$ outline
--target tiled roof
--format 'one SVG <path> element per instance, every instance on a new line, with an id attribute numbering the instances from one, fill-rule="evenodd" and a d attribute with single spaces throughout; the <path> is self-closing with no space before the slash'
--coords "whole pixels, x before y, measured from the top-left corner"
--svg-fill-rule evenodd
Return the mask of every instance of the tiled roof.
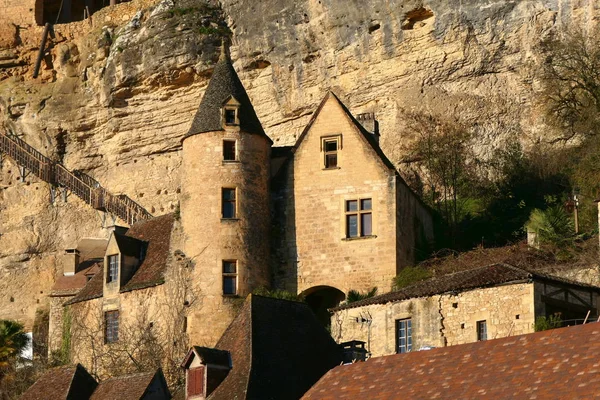
<path id="1" fill-rule="evenodd" d="M 144 260 L 133 276 L 121 290 L 123 292 L 158 285 L 164 283 L 164 273 L 166 269 L 169 256 L 171 238 L 171 234 L 175 218 L 173 214 L 168 214 L 152 219 L 138 222 L 127 232 L 127 236 L 143 241 L 148 243 Z"/>
<path id="2" fill-rule="evenodd" d="M 127 236 L 148 243 L 144 260 L 138 269 L 124 287 L 121 288 L 121 292 L 125 292 L 159 285 L 164 283 L 164 273 L 166 269 L 169 256 L 170 248 L 171 233 L 174 221 L 174 214 L 168 214 L 162 216 L 138 222 L 127 232 Z M 75 297 L 65 304 L 72 304 L 97 298 L 102 297 L 103 293 L 103 272 L 101 269 Z"/>
<path id="3" fill-rule="evenodd" d="M 558 282 L 565 284 L 593 289 L 600 292 L 600 287 L 593 286 L 546 274 L 536 271 L 532 271 L 502 263 L 498 263 L 487 266 L 463 271 L 434 278 L 388 293 L 337 307 L 331 310 L 335 311 L 375 304 L 382 304 L 414 298 L 431 296 L 451 292 L 460 292 L 479 288 L 520 281 L 535 280 Z"/>
<path id="4" fill-rule="evenodd" d="M 206 347 L 194 346 L 194 349 L 199 356 L 205 364 L 213 364 L 225 366 L 230 366 L 230 356 L 228 351 L 215 349 Z"/>
<path id="5" fill-rule="evenodd" d="M 139 259 L 141 254 L 141 250 L 144 245 L 143 242 L 126 234 L 125 235 L 114 232 L 113 235 L 121 254 L 127 256 L 135 257 Z"/>
<path id="6" fill-rule="evenodd" d="M 20 400 L 38 400 L 87 399 L 97 386 L 97 383 L 81 365 L 77 364 L 76 366 L 65 366 L 50 369 L 43 374 L 26 392 L 21 395 Z"/>
<path id="7" fill-rule="evenodd" d="M 186 137 L 206 132 L 223 130 L 222 122 L 221 109 L 225 102 L 232 96 L 240 103 L 238 111 L 238 116 L 241 130 L 246 133 L 262 135 L 270 141 L 265 133 L 248 96 L 240 80 L 231 63 L 229 55 L 224 51 L 215 67 L 210 81 Z"/>
<path id="8" fill-rule="evenodd" d="M 110 378 L 100 383 L 98 387 L 90 398 L 90 400 L 116 400 L 120 399 L 127 400 L 141 400 L 145 394 L 150 398 L 163 399 L 169 399 L 170 397 L 161 369 L 155 372 L 147 372 Z M 159 380 L 157 387 L 157 391 L 151 393 L 149 389 L 152 383 L 155 379 Z"/>
<path id="9" fill-rule="evenodd" d="M 103 265 L 99 265 L 99 270 L 92 278 L 77 294 L 74 298 L 73 298 L 64 304 L 67 305 L 102 297 L 103 293 L 104 274 L 103 271 L 104 270 Z"/>
<path id="10" fill-rule="evenodd" d="M 66 276 L 62 275 L 58 277 L 51 291 L 50 297 L 72 296 L 76 294 L 87 284 L 89 275 L 94 275 L 100 271 L 102 271 L 101 261 L 95 260 L 89 260 L 80 264 L 81 270 L 71 276 Z"/>
<path id="11" fill-rule="evenodd" d="M 218 342 L 215 348 L 230 351 L 233 367 L 226 378 L 208 398 L 212 400 L 217 399 L 231 400 L 238 399 L 289 399 L 298 398 L 327 371 L 341 361 L 340 350 L 331 337 L 320 324 L 308 306 L 302 303 L 250 295 L 246 300 L 240 312 Z"/>
<path id="12" fill-rule="evenodd" d="M 403 398 L 410 399 L 472 399 L 476 398 L 495 399 L 585 399 L 597 398 L 600 385 L 600 363 L 597 356 L 600 351 L 600 323 L 582 325 L 511 337 L 410 353 L 373 358 L 365 362 L 339 366 L 330 371 L 306 393 L 303 399 L 374 399 L 382 400 Z"/>

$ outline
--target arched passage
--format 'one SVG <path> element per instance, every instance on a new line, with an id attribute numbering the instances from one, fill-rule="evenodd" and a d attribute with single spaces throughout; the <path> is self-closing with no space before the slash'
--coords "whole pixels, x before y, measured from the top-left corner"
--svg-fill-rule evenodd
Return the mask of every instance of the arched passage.
<path id="1" fill-rule="evenodd" d="M 316 315 L 318 320 L 326 327 L 330 326 L 330 315 L 327 310 L 340 304 L 346 297 L 344 293 L 338 289 L 328 286 L 315 286 L 302 292 L 306 302 Z"/>

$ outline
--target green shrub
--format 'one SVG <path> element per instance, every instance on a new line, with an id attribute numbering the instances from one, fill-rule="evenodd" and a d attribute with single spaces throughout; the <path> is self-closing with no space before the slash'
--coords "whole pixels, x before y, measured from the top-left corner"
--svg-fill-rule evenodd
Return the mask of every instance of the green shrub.
<path id="1" fill-rule="evenodd" d="M 397 290 L 408 286 L 420 281 L 430 278 L 433 275 L 430 271 L 422 267 L 417 266 L 411 267 L 410 266 L 402 269 L 398 275 L 393 279 L 393 286 L 395 290 Z"/>
<path id="2" fill-rule="evenodd" d="M 544 316 L 536 318 L 534 325 L 535 332 L 543 331 L 562 327 L 561 313 L 556 313 L 546 317 Z"/>
<path id="3" fill-rule="evenodd" d="M 347 294 L 346 299 L 346 303 L 350 303 L 362 300 L 376 296 L 378 291 L 377 287 L 373 287 L 372 289 L 365 292 L 359 292 L 355 290 L 350 290 Z"/>
<path id="4" fill-rule="evenodd" d="M 264 287 L 261 287 L 255 290 L 251 293 L 253 294 L 265 297 L 294 301 L 304 302 L 304 297 L 289 291 L 277 289 L 268 289 Z"/>

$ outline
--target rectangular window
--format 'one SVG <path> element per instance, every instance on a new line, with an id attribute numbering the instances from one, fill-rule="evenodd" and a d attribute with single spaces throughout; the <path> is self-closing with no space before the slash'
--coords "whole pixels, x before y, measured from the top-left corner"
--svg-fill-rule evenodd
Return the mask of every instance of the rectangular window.
<path id="1" fill-rule="evenodd" d="M 222 218 L 227 219 L 232 219 L 236 218 L 236 188 L 222 188 Z"/>
<path id="2" fill-rule="evenodd" d="M 104 316 L 105 322 L 105 343 L 112 343 L 118 341 L 119 316 L 119 311 L 115 310 L 116 311 L 109 311 L 105 312 Z"/>
<path id="3" fill-rule="evenodd" d="M 346 237 L 349 238 L 371 236 L 372 234 L 372 200 L 369 198 L 366 199 L 354 200 L 347 200 L 345 209 L 346 217 Z"/>
<path id="4" fill-rule="evenodd" d="M 412 323 L 410 318 L 406 319 L 396 320 L 396 354 L 410 352 L 412 349 Z"/>
<path id="5" fill-rule="evenodd" d="M 477 321 L 477 340 L 479 341 L 483 341 L 487 340 L 487 327 L 486 320 L 482 320 L 484 321 Z"/>
<path id="6" fill-rule="evenodd" d="M 237 295 L 237 260 L 223 260 L 222 268 L 223 272 L 223 295 Z"/>
<path id="7" fill-rule="evenodd" d="M 324 166 L 327 170 L 329 168 L 333 169 L 338 167 L 338 151 L 340 148 L 340 141 L 338 136 L 334 138 L 329 138 L 323 139 L 322 144 L 322 150 L 324 154 Z"/>
<path id="8" fill-rule="evenodd" d="M 107 258 L 108 269 L 107 274 L 107 278 L 106 282 L 108 283 L 117 281 L 118 280 L 119 272 L 119 262 L 120 256 L 118 255 L 109 255 Z"/>
<path id="9" fill-rule="evenodd" d="M 223 159 L 226 161 L 235 161 L 236 159 L 236 142 L 232 140 L 224 140 L 223 143 Z"/>
<path id="10" fill-rule="evenodd" d="M 204 394 L 204 365 L 196 368 L 192 368 L 187 371 L 187 397 L 195 396 Z"/>
<path id="11" fill-rule="evenodd" d="M 224 113 L 225 119 L 225 124 L 228 125 L 235 125 L 236 123 L 236 110 L 234 109 L 225 109 Z"/>

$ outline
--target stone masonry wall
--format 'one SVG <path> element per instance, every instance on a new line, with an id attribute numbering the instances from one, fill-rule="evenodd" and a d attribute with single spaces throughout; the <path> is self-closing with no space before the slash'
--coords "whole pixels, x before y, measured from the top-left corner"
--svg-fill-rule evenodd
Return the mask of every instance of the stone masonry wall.
<path id="1" fill-rule="evenodd" d="M 412 319 L 413 352 L 425 346 L 440 347 L 477 341 L 476 322 L 486 320 L 488 340 L 533 332 L 534 316 L 534 305 L 533 284 L 523 283 L 473 290 L 454 295 L 443 295 L 414 299 L 381 305 L 373 305 L 344 310 L 334 313 L 331 320 L 332 337 L 339 343 L 351 340 L 361 340 L 370 344 L 370 350 L 373 357 L 396 353 L 396 320 L 408 318 Z M 368 324 L 362 319 L 371 320 L 370 329 Z"/>
<path id="2" fill-rule="evenodd" d="M 293 165 L 288 168 L 288 193 L 286 239 L 289 247 L 289 261 L 288 290 L 295 290 L 299 293 L 316 286 L 332 286 L 346 293 L 349 289 L 364 290 L 377 286 L 382 292 L 391 289 L 391 281 L 396 273 L 396 183 L 394 173 L 387 169 L 348 118 L 333 96 L 330 96 L 294 155 Z M 372 198 L 372 237 L 346 239 L 345 200 Z M 341 147 L 338 151 L 338 169 L 324 169 L 324 154 L 321 149 L 323 136 L 341 134 Z"/>
<path id="3" fill-rule="evenodd" d="M 184 251 L 195 263 L 194 280 L 202 291 L 203 303 L 190 321 L 190 338 L 196 343 L 201 342 L 213 346 L 235 316 L 232 307 L 255 288 L 270 286 L 269 255 L 270 212 L 269 203 L 269 168 L 270 144 L 267 139 L 258 135 L 228 130 L 224 131 L 203 133 L 185 139 L 183 143 L 183 163 L 181 189 L 181 221 L 184 237 Z M 237 296 L 223 295 L 223 260 L 237 260 Z M 236 188 L 236 219 L 222 219 L 222 188 Z M 223 139 L 235 140 L 239 161 L 223 161 Z"/>

